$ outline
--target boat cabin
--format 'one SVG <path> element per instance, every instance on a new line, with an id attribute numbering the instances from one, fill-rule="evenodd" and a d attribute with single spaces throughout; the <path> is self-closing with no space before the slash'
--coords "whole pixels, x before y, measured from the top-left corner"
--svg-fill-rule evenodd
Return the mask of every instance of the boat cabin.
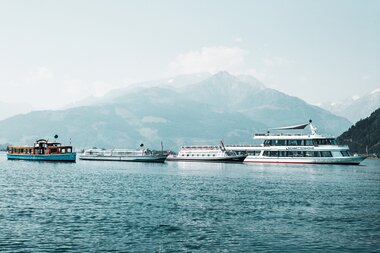
<path id="1" fill-rule="evenodd" d="M 62 146 L 61 143 L 55 142 L 48 142 L 48 140 L 43 139 L 37 140 L 36 140 L 36 141 L 33 146 L 8 146 L 7 150 L 9 155 L 10 154 L 14 154 L 35 155 L 41 155 L 58 154 L 73 153 L 72 146 Z"/>
<path id="2" fill-rule="evenodd" d="M 336 139 L 332 138 L 320 138 L 314 139 L 308 138 L 310 139 L 294 138 L 274 138 L 272 139 L 268 139 L 264 140 L 263 145 L 266 146 L 310 146 L 331 145 L 337 145 Z"/>
<path id="3" fill-rule="evenodd" d="M 222 146 L 182 146 L 177 156 L 180 157 L 217 157 L 232 156 L 237 154 L 233 151 L 227 150 Z"/>

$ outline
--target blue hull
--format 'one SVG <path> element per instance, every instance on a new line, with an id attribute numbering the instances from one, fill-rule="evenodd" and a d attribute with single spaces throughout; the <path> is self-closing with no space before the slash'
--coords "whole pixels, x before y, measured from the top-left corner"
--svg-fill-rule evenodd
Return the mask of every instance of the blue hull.
<path id="1" fill-rule="evenodd" d="M 60 162 L 76 162 L 76 153 L 67 153 L 65 154 L 59 154 L 41 155 L 37 155 L 11 154 L 7 154 L 7 159 L 10 160 L 21 160 L 40 161 Z"/>

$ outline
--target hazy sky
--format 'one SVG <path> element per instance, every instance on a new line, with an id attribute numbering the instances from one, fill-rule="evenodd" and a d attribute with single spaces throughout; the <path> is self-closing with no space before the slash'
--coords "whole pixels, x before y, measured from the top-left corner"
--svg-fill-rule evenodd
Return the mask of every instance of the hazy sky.
<path id="1" fill-rule="evenodd" d="M 105 1 L 83 0 L 68 1 L 0 0 L 0 101 L 15 102 L 26 102 L 36 107 L 55 108 L 91 95 L 100 96 L 112 88 L 124 86 L 132 82 L 156 79 L 186 73 L 228 71 L 234 74 L 242 73 L 254 75 L 266 85 L 313 103 L 338 100 L 356 95 L 362 95 L 380 87 L 380 0 L 309 1 L 305 0 L 278 1 L 209 1 L 205 0 L 177 1 Z"/>

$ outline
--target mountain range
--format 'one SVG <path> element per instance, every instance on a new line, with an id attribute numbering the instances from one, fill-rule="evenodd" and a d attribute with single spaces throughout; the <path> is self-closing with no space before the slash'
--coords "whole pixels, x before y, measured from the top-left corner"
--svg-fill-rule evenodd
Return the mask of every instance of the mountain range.
<path id="1" fill-rule="evenodd" d="M 368 93 L 361 97 L 355 97 L 346 99 L 341 101 L 322 104 L 321 107 L 337 115 L 344 117 L 348 119 L 352 122 L 356 122 L 367 117 L 378 108 L 380 108 L 380 88 L 372 91 Z"/>
<path id="2" fill-rule="evenodd" d="M 142 143 L 152 147 L 159 147 L 162 140 L 167 148 L 176 148 L 184 144 L 217 144 L 222 139 L 227 143 L 251 143 L 253 132 L 265 132 L 268 127 L 275 127 L 307 122 L 310 118 L 319 128 L 319 132 L 327 133 L 333 135 L 339 135 L 352 124 L 346 119 L 335 115 L 319 107 L 311 105 L 300 99 L 266 87 L 252 76 L 234 76 L 226 72 L 220 72 L 212 76 L 202 75 L 195 78 L 188 77 L 181 81 L 174 79 L 162 80 L 133 86 L 129 88 L 111 92 L 102 98 L 87 100 L 63 110 L 55 111 L 36 111 L 21 115 L 17 115 L 0 122 L 0 143 L 29 144 L 37 138 L 45 138 L 58 134 L 62 142 L 66 143 L 70 142 L 78 148 L 94 147 L 137 147 Z"/>

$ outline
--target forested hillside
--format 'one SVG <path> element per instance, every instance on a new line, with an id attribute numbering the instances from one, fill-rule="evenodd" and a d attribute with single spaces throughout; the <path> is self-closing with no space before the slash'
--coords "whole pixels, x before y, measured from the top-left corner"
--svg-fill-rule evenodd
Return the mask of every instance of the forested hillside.
<path id="1" fill-rule="evenodd" d="M 380 108 L 375 111 L 368 117 L 364 119 L 359 121 L 348 130 L 338 137 L 338 142 L 341 144 L 347 144 L 353 152 L 356 152 L 362 154 L 376 155 L 378 158 L 380 155 Z"/>

